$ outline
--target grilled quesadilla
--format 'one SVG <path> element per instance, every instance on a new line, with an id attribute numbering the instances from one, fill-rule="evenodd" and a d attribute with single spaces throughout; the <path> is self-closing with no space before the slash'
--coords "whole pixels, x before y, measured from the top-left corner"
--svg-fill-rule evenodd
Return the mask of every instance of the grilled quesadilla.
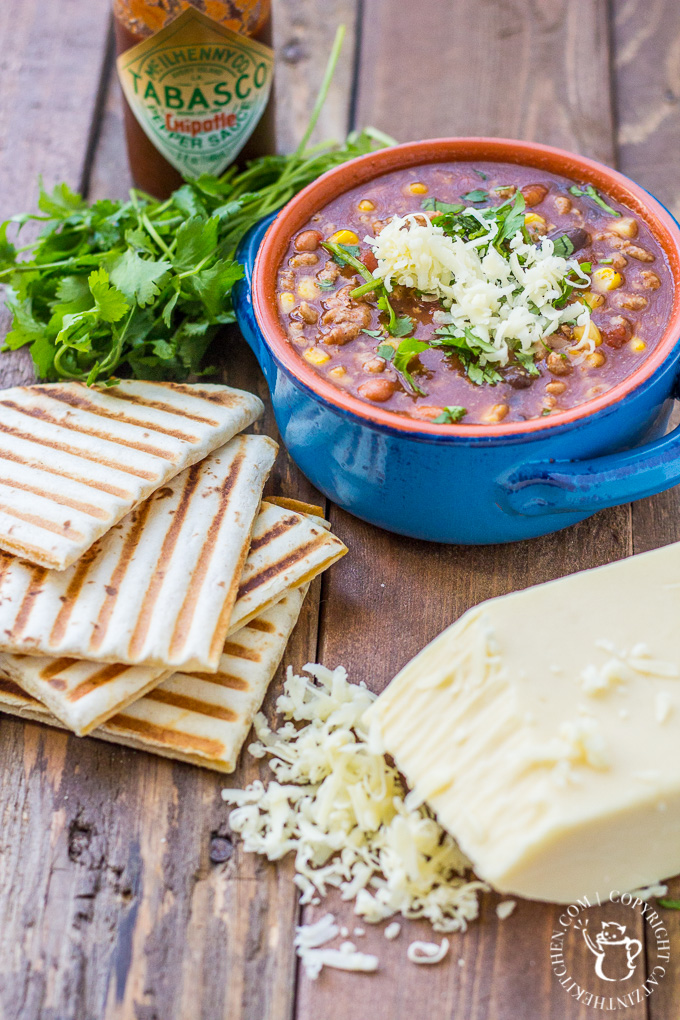
<path id="1" fill-rule="evenodd" d="M 216 670 L 231 618 L 264 483 L 276 456 L 277 444 L 264 436 L 238 436 L 164 485 L 97 542 L 79 561 L 63 572 L 30 565 L 7 553 L 0 553 L 0 649 L 21 654 L 82 659 L 119 664 L 144 665 L 166 669 L 190 668 Z"/>
<path id="2" fill-rule="evenodd" d="M 217 674 L 177 673 L 93 732 L 95 737 L 225 772 L 234 771 L 240 751 L 280 661 L 299 614 L 307 589 L 306 585 L 288 593 L 283 599 L 240 630 L 226 643 Z M 0 676 L 0 709 L 21 717 L 58 726 L 62 725 L 42 703 L 31 697 L 9 678 Z"/>
<path id="3" fill-rule="evenodd" d="M 77 560 L 91 545 L 155 490 L 243 430 L 263 412 L 262 402 L 253 394 L 223 386 L 124 381 L 101 391 L 75 382 L 19 387 L 0 391 L 0 548 L 41 566 L 62 570 Z"/>

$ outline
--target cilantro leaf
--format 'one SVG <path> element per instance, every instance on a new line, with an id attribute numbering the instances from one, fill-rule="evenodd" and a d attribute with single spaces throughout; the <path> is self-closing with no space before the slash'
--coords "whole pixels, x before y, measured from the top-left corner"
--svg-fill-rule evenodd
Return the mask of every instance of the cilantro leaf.
<path id="1" fill-rule="evenodd" d="M 441 414 L 431 420 L 434 423 L 439 423 L 454 424 L 462 420 L 462 418 L 466 416 L 467 412 L 465 407 L 454 405 L 452 406 L 445 406 Z"/>
<path id="2" fill-rule="evenodd" d="M 574 252 L 575 248 L 573 243 L 569 236 L 565 234 L 553 239 L 554 250 L 554 254 L 565 258 L 569 256 Z"/>
<path id="3" fill-rule="evenodd" d="M 515 358 L 524 370 L 531 376 L 535 377 L 540 376 L 540 372 L 535 363 L 533 354 L 517 350 L 515 353 Z"/>
<path id="4" fill-rule="evenodd" d="M 406 336 L 413 332 L 414 324 L 413 320 L 408 314 L 397 318 L 393 328 L 390 331 L 391 335 L 398 338 Z"/>
<path id="5" fill-rule="evenodd" d="M 584 189 L 577 185 L 573 185 L 568 189 L 571 194 L 577 197 L 587 196 L 600 207 L 607 212 L 616 217 L 620 217 L 621 213 L 609 206 L 596 190 L 592 184 L 587 184 Z"/>
<path id="6" fill-rule="evenodd" d="M 156 261 L 143 258 L 133 250 L 127 249 L 112 265 L 110 276 L 111 281 L 130 302 L 136 301 L 141 308 L 152 302 L 160 292 L 157 282 L 170 270 L 171 266 L 169 262 L 165 260 Z"/>
<path id="7" fill-rule="evenodd" d="M 408 338 L 401 341 L 395 351 L 391 360 L 394 367 L 403 378 L 411 389 L 420 395 L 425 396 L 427 392 L 417 385 L 412 375 L 409 370 L 409 366 L 415 357 L 431 347 L 429 343 L 412 338 Z"/>
<path id="8" fill-rule="evenodd" d="M 225 313 L 227 303 L 230 299 L 230 292 L 234 283 L 244 276 L 243 267 L 238 263 L 218 260 L 215 265 L 189 277 L 185 282 L 188 287 L 203 304 L 211 320 L 216 320 Z M 233 315 L 228 319 L 222 319 L 219 321 L 233 321 Z"/>
<path id="9" fill-rule="evenodd" d="M 46 334 L 45 326 L 35 318 L 32 312 L 29 300 L 21 303 L 13 303 L 7 302 L 9 310 L 13 313 L 12 327 L 5 337 L 3 349 L 17 349 L 27 344 L 32 344 Z"/>
<path id="10" fill-rule="evenodd" d="M 16 261 L 16 249 L 14 245 L 7 240 L 7 230 L 9 226 L 9 221 L 5 221 L 0 227 L 0 268 L 6 268 L 14 265 Z"/>
<path id="11" fill-rule="evenodd" d="M 173 261 L 174 266 L 178 271 L 191 270 L 210 256 L 216 247 L 219 221 L 217 217 L 207 218 L 196 216 L 185 221 L 178 229 L 176 251 Z"/>
<path id="12" fill-rule="evenodd" d="M 370 330 L 366 329 L 362 329 L 361 332 L 370 336 L 374 338 L 378 338 L 383 335 L 383 331 L 380 329 Z"/>
<path id="13" fill-rule="evenodd" d="M 94 271 L 88 276 L 88 284 L 94 299 L 99 318 L 108 323 L 114 323 L 123 317 L 130 307 L 123 294 L 118 288 L 109 282 L 109 275 L 103 267 Z"/>
<path id="14" fill-rule="evenodd" d="M 51 192 L 45 191 L 41 179 L 38 207 L 41 211 L 47 213 L 50 218 L 61 220 L 70 217 L 73 213 L 78 212 L 86 208 L 86 203 L 80 194 L 72 191 L 67 184 L 63 182 L 56 185 Z"/>
<path id="15" fill-rule="evenodd" d="M 421 207 L 426 210 L 432 210 L 439 214 L 449 213 L 455 215 L 463 211 L 467 207 L 460 203 L 449 203 L 433 198 L 426 198 L 421 202 Z"/>
<path id="16" fill-rule="evenodd" d="M 464 200 L 475 204 L 487 201 L 489 197 L 489 192 L 481 189 L 474 189 L 460 196 Z"/>

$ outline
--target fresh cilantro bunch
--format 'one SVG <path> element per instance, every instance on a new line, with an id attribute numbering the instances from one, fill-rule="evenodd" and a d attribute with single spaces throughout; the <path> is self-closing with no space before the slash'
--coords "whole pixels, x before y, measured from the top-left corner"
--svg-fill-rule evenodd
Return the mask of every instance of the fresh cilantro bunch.
<path id="1" fill-rule="evenodd" d="M 373 128 L 351 134 L 343 144 L 307 145 L 325 99 L 345 32 L 339 29 L 319 95 L 303 138 L 294 154 L 266 156 L 249 163 L 243 171 L 233 165 L 221 176 L 204 175 L 179 187 L 165 202 L 133 189 L 127 201 L 102 200 L 90 203 L 61 183 L 48 193 L 41 185 L 37 213 L 14 216 L 0 226 L 0 284 L 6 284 L 6 303 L 14 317 L 3 349 L 15 349 L 29 344 L 38 377 L 44 380 L 75 379 L 94 384 L 120 373 L 146 379 L 178 380 L 212 371 L 203 365 L 206 350 L 222 325 L 233 322 L 232 287 L 244 274 L 235 257 L 236 248 L 247 231 L 324 172 L 348 160 L 394 142 Z M 30 221 L 42 224 L 37 240 L 19 249 L 7 237 L 9 228 L 18 233 Z"/>

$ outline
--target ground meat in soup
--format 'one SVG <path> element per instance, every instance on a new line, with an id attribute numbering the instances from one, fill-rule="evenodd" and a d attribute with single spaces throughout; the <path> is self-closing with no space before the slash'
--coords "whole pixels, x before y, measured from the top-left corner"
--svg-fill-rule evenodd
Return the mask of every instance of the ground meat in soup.
<path id="1" fill-rule="evenodd" d="M 370 404 L 422 421 L 498 424 L 521 421 L 558 413 L 605 393 L 632 373 L 652 351 L 662 335 L 674 300 L 671 274 L 661 246 L 640 217 L 604 195 L 587 191 L 586 186 L 539 170 L 507 164 L 481 163 L 441 163 L 393 172 L 347 192 L 330 203 L 297 232 L 280 267 L 277 290 L 280 318 L 292 346 L 318 373 L 343 390 Z M 432 346 L 400 360 L 395 354 L 404 339 L 430 343 L 437 338 L 445 302 L 400 283 L 387 292 L 394 319 L 379 305 L 380 290 L 352 294 L 379 265 L 368 239 L 376 238 L 394 218 L 416 213 L 415 224 L 437 223 L 437 208 L 447 203 L 481 210 L 517 202 L 519 194 L 526 241 L 540 246 L 543 238 L 566 238 L 564 254 L 577 261 L 590 281 L 565 299 L 567 305 L 584 302 L 590 310 L 590 323 L 586 328 L 564 321 L 527 358 L 521 350 L 511 352 L 506 363 L 479 368 L 467 363 L 465 352 L 455 346 Z M 362 265 L 344 265 L 322 246 L 327 242 L 339 245 Z M 395 318 L 401 325 L 389 331 Z"/>

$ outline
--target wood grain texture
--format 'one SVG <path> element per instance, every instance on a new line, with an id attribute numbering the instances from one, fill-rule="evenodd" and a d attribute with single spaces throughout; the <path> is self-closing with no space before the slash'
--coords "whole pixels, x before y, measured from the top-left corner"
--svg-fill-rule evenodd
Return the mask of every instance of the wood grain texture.
<path id="1" fill-rule="evenodd" d="M 416 5 L 396 5 L 385 0 L 366 3 L 357 116 L 403 139 L 452 134 L 519 136 L 572 148 L 612 164 L 615 151 L 610 83 L 608 5 L 591 0 L 550 4 L 461 0 L 453 5 L 426 0 Z M 346 663 L 352 677 L 379 691 L 412 655 L 469 607 L 486 598 L 619 558 L 632 552 L 630 507 L 605 512 L 558 535 L 509 546 L 476 548 L 448 547 L 400 539 L 362 524 L 334 508 L 333 526 L 353 551 L 323 582 L 321 659 L 327 664 Z M 494 1020 L 585 1017 L 589 1013 L 562 989 L 550 971 L 549 942 L 560 909 L 523 901 L 509 919 L 499 922 L 494 909 L 499 897 L 484 896 L 480 920 L 465 933 L 453 938 L 449 958 L 437 968 L 417 968 L 405 962 L 406 943 L 416 937 L 432 938 L 425 926 L 407 923 L 398 941 L 389 943 L 368 927 L 360 947 L 381 957 L 381 972 L 361 985 L 358 1017 L 389 1016 L 391 1020 L 423 1015 Z M 330 971 L 312 983 L 300 977 L 298 1017 L 340 1020 L 346 1015 L 347 977 Z M 575 937 L 567 946 L 573 979 L 587 986 L 593 973 L 589 956 Z M 348 906 L 333 902 L 342 923 L 353 927 Z M 432 75 L 432 40 L 437 39 L 437 65 L 443 73 Z M 644 1006 L 627 1011 L 638 1020 L 645 1016 Z M 474 54 L 475 74 L 471 78 L 468 54 Z M 372 652 L 367 656 L 366 635 L 372 635 Z M 305 913 L 305 920 L 318 916 L 319 909 Z"/>
<path id="2" fill-rule="evenodd" d="M 343 140 L 348 130 L 354 77 L 358 0 L 276 0 L 273 9 L 273 39 L 276 52 L 276 130 L 278 151 L 289 152 L 295 149 L 303 133 L 320 86 L 326 61 L 330 52 L 337 26 L 344 23 L 346 30 L 345 40 L 327 100 L 312 138 L 312 143 L 330 139 Z"/>
<path id="3" fill-rule="evenodd" d="M 680 9 L 674 0 L 627 0 L 616 5 L 613 25 L 616 59 L 616 104 L 620 169 L 654 194 L 678 217 L 680 213 L 680 185 L 676 158 L 680 148 Z M 680 540 L 680 489 L 676 488 L 632 505 L 634 550 L 640 552 Z M 663 1020 L 676 1014 L 680 984 L 680 911 L 661 910 L 674 950 L 664 980 L 649 999 L 649 1020 Z M 680 877 L 668 882 L 669 896 L 680 899 Z M 672 423 L 679 422 L 677 410 Z"/>

